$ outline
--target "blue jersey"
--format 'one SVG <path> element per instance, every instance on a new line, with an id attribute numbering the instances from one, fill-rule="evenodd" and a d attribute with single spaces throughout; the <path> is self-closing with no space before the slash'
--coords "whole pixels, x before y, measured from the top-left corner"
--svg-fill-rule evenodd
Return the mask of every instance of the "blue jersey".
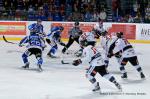
<path id="1" fill-rule="evenodd" d="M 27 48 L 38 48 L 42 50 L 43 50 L 43 49 L 45 46 L 44 40 L 42 39 L 43 38 L 36 34 L 33 35 L 27 36 L 21 40 L 19 44 L 21 45 L 27 43 L 28 43 Z"/>
<path id="2" fill-rule="evenodd" d="M 48 39 L 52 40 L 50 41 L 55 41 L 55 42 L 60 40 L 61 36 L 61 32 L 60 27 L 59 27 L 55 26 L 57 27 L 53 27 L 52 26 L 51 31 L 47 36 L 48 36 Z"/>
<path id="3" fill-rule="evenodd" d="M 30 25 L 29 24 L 28 29 L 31 31 L 37 33 L 43 33 L 43 25 L 35 23 L 34 23 Z"/>

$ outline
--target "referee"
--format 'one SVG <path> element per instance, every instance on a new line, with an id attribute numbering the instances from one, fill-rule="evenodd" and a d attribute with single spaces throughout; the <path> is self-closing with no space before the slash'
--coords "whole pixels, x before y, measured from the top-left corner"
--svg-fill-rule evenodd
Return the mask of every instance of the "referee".
<path id="1" fill-rule="evenodd" d="M 73 43 L 75 40 L 79 45 L 79 38 L 82 33 L 82 31 L 79 26 L 79 22 L 75 22 L 74 25 L 74 27 L 70 30 L 68 34 L 69 34 L 69 40 L 67 44 L 66 43 L 66 47 L 65 45 L 63 49 L 62 48 L 62 53 L 65 53 L 66 51 Z"/>

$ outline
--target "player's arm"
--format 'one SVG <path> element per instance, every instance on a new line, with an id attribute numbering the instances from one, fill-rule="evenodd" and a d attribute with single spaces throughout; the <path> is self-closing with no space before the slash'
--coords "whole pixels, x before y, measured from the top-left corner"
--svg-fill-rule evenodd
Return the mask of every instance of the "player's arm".
<path id="1" fill-rule="evenodd" d="M 117 43 L 116 41 L 115 47 L 113 53 L 115 56 L 121 57 L 121 55 L 123 48 L 122 49 L 123 45 L 122 47 L 123 43 L 122 39 L 119 39 Z"/>
<path id="2" fill-rule="evenodd" d="M 46 41 L 49 45 L 51 43 L 50 39 L 49 39 L 52 35 L 53 34 L 49 33 L 46 38 Z"/>
<path id="3" fill-rule="evenodd" d="M 19 46 L 22 47 L 23 45 L 24 44 L 29 42 L 28 37 L 27 35 L 26 37 L 25 37 L 19 42 Z"/>
<path id="4" fill-rule="evenodd" d="M 86 51 L 83 51 L 83 58 L 81 59 L 74 60 L 72 64 L 75 66 L 77 66 L 82 63 L 86 63 L 91 61 L 90 53 L 88 51 L 84 52 Z"/>
<path id="5" fill-rule="evenodd" d="M 31 31 L 29 32 L 34 32 L 35 30 L 34 31 L 35 24 L 32 24 L 28 26 L 28 29 Z"/>

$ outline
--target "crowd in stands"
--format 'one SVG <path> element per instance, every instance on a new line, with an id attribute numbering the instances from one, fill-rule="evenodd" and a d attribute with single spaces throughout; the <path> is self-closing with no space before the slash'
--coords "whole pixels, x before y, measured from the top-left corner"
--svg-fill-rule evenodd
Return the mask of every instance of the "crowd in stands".
<path id="1" fill-rule="evenodd" d="M 99 18 L 105 21 L 109 21 L 107 20 L 108 14 L 107 9 L 108 7 L 106 1 L 107 0 L 0 0 L 0 20 L 17 20 L 15 21 L 26 20 L 33 21 L 39 19 L 46 21 L 79 21 L 90 22 L 94 22 L 98 21 Z M 142 5 L 145 4 L 138 1 L 144 1 L 142 0 L 133 0 L 135 1 L 130 8 L 131 9 L 125 9 L 129 11 L 123 11 L 126 13 L 122 13 L 121 4 L 120 5 L 121 0 L 111 0 L 112 2 L 112 21 L 117 22 L 145 22 L 149 23 L 150 21 L 150 2 L 147 3 L 147 5 Z"/>

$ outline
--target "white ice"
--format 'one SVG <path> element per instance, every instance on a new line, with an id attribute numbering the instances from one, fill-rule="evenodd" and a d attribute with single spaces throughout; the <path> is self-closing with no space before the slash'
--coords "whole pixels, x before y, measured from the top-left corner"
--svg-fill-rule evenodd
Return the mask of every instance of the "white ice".
<path id="1" fill-rule="evenodd" d="M 85 76 L 85 69 L 87 65 L 88 64 L 84 64 L 77 67 L 75 67 L 70 64 L 64 65 L 60 62 L 61 58 L 54 59 L 47 58 L 46 55 L 49 49 L 48 48 L 50 47 L 47 47 L 43 54 L 44 61 L 43 66 L 44 71 L 40 73 L 34 70 L 36 68 L 36 61 L 34 56 L 30 56 L 29 60 L 31 64 L 30 66 L 32 70 L 22 70 L 21 67 L 23 64 L 21 56 L 22 54 L 25 50 L 25 47 L 21 48 L 16 45 L 6 43 L 2 41 L 0 41 L 0 99 L 134 99 L 132 98 L 141 99 L 148 99 L 150 96 L 150 65 L 150 61 L 149 57 L 150 53 L 150 44 L 133 44 L 138 55 L 139 60 L 140 64 L 141 65 L 146 76 L 146 80 L 141 80 L 139 74 L 135 69 L 134 67 L 129 64 L 125 67 L 128 73 L 128 80 L 122 80 L 120 77 L 121 75 L 119 71 L 119 66 L 115 58 L 111 59 L 110 65 L 108 69 L 109 69 L 110 73 L 115 76 L 116 80 L 121 84 L 123 88 L 123 92 L 118 92 L 117 88 L 114 85 L 103 78 L 98 74 L 97 73 L 96 77 L 100 84 L 101 89 L 104 94 L 94 93 L 91 91 L 93 87 L 92 86 Z M 63 58 L 67 61 L 70 61 L 74 59 L 74 55 L 68 55 L 68 59 L 65 55 Z M 69 49 L 73 51 L 74 51 L 79 48 L 75 42 L 74 45 Z M 59 48 L 58 55 L 61 57 L 61 56 L 60 52 L 62 48 L 63 47 Z"/>

